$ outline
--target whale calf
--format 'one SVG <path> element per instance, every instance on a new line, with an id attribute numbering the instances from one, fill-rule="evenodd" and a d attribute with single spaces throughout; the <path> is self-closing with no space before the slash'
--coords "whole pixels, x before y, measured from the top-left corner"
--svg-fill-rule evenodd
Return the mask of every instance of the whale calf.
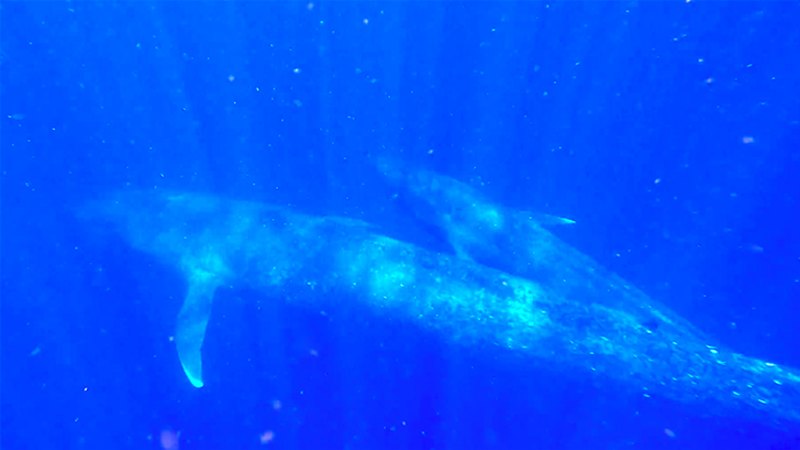
<path id="1" fill-rule="evenodd" d="M 245 287 L 301 307 L 334 310 L 343 301 L 379 316 L 411 323 L 455 345 L 490 347 L 517 355 L 534 370 L 587 374 L 645 396 L 653 395 L 726 413 L 763 418 L 770 422 L 800 422 L 800 376 L 796 371 L 714 346 L 681 322 L 665 321 L 656 326 L 641 321 L 640 313 L 621 304 L 587 301 L 554 285 L 551 278 L 523 277 L 452 254 L 437 252 L 385 235 L 369 223 L 342 217 L 309 215 L 284 207 L 188 192 L 122 190 L 87 205 L 80 215 L 111 225 L 133 247 L 180 271 L 187 281 L 187 293 L 176 324 L 176 348 L 187 379 L 196 387 L 203 386 L 202 346 L 215 292 L 219 286 Z"/>
<path id="2" fill-rule="evenodd" d="M 410 168 L 384 157 L 376 163 L 376 167 L 393 188 L 395 197 L 401 196 L 406 210 L 410 210 L 417 220 L 439 229 L 455 255 L 525 278 L 547 285 L 550 293 L 588 303 L 596 303 L 614 309 L 622 309 L 645 325 L 655 329 L 663 324 L 670 324 L 692 336 L 712 342 L 711 338 L 705 335 L 690 323 L 619 276 L 557 237 L 550 229 L 576 223 L 569 219 L 508 207 L 492 201 L 470 185 L 448 176 L 430 170 Z"/>

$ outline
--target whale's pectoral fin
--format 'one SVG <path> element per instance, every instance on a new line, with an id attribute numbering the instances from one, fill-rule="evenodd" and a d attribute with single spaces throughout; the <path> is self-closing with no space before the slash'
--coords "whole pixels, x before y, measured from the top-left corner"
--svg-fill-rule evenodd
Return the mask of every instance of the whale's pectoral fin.
<path id="1" fill-rule="evenodd" d="M 190 274 L 187 294 L 177 319 L 176 334 L 176 343 L 179 359 L 186 375 L 192 385 L 198 388 L 203 386 L 201 350 L 212 307 L 214 293 L 219 284 L 218 278 L 205 271 L 196 270 Z"/>

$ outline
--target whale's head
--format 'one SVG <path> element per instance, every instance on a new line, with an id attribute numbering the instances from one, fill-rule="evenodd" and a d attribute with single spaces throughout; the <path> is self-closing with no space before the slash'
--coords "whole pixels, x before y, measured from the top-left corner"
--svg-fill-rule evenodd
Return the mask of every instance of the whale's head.
<path id="1" fill-rule="evenodd" d="M 96 223 L 120 235 L 135 248 L 154 254 L 167 257 L 180 255 L 225 213 L 225 204 L 216 197 L 202 194 L 184 193 L 164 190 L 120 189 L 85 203 L 77 211 L 77 216 L 82 219 Z"/>

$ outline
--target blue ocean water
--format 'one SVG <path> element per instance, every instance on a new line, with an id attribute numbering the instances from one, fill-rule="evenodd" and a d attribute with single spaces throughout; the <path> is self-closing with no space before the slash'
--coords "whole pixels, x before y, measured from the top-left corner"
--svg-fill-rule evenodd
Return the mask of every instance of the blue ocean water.
<path id="1" fill-rule="evenodd" d="M 2 151 L 2 448 L 314 449 L 800 449 L 800 424 L 773 425 L 734 411 L 713 414 L 702 407 L 621 393 L 598 380 L 554 368 L 548 371 L 480 350 L 451 346 L 437 335 L 356 309 L 326 316 L 245 290 L 219 290 L 203 351 L 208 364 L 206 386 L 198 390 L 187 383 L 175 353 L 174 324 L 187 285 L 176 272 L 128 246 L 120 237 L 77 220 L 76 207 L 121 186 L 189 190 L 273 203 L 393 225 L 420 234 L 370 160 L 379 154 L 473 184 L 496 203 L 574 219 L 574 225 L 553 230 L 559 237 L 680 314 L 726 348 L 800 369 L 800 61 L 799 5 L 794 2 L 692 2 L 2 2 L 0 46 Z"/>

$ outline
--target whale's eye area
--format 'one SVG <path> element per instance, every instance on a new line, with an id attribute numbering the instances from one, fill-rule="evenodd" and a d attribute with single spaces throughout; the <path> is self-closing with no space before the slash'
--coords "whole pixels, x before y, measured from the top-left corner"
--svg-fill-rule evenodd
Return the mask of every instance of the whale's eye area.
<path id="1" fill-rule="evenodd" d="M 660 324 L 660 323 L 656 318 L 652 318 L 643 322 L 642 321 L 642 325 L 650 331 L 653 332 L 657 330 Z"/>

